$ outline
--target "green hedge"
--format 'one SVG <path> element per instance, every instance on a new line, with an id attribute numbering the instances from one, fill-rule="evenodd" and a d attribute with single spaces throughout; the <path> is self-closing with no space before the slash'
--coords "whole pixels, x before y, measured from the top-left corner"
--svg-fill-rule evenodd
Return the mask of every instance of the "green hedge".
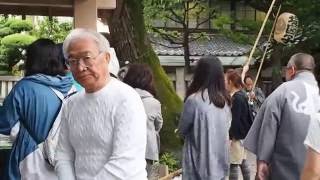
<path id="1" fill-rule="evenodd" d="M 0 37 L 3 37 L 9 35 L 13 33 L 12 29 L 9 27 L 4 27 L 0 29 Z"/>
<path id="2" fill-rule="evenodd" d="M 23 47 L 28 45 L 32 43 L 32 42 L 36 40 L 36 37 L 31 36 L 27 34 L 20 34 L 16 33 L 18 34 L 13 34 L 6 36 L 1 40 L 1 44 L 5 46 L 6 46 Z"/>
<path id="3" fill-rule="evenodd" d="M 27 31 L 31 31 L 33 28 L 32 22 L 25 20 L 14 19 L 16 20 L 12 21 L 9 27 L 15 32 L 17 33 L 18 32 Z"/>

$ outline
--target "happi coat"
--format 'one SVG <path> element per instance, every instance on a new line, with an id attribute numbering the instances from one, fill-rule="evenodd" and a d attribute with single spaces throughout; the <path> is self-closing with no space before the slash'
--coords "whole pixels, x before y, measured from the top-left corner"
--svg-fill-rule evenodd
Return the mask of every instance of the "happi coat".
<path id="1" fill-rule="evenodd" d="M 298 180 L 304 164 L 306 152 L 306 148 L 303 143 L 306 137 L 310 119 L 310 114 L 314 113 L 315 106 L 319 91 L 315 77 L 310 71 L 303 71 L 296 75 L 293 80 L 284 83 L 275 90 L 266 100 L 261 107 L 247 136 L 245 139 L 244 144 L 245 148 L 257 155 L 257 160 L 262 160 L 270 164 L 270 179 L 275 180 Z"/>

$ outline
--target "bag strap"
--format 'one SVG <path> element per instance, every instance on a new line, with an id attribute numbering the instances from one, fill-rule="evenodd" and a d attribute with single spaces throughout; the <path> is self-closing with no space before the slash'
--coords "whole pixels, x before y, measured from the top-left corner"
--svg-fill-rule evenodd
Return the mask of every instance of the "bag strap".
<path id="1" fill-rule="evenodd" d="M 71 89 L 69 90 L 66 97 L 59 91 L 56 89 L 52 87 L 49 88 L 57 95 L 57 96 L 62 102 L 63 100 L 68 98 L 77 92 L 76 88 L 72 85 Z"/>
<path id="2" fill-rule="evenodd" d="M 62 101 L 65 99 L 64 95 L 59 91 L 51 87 L 49 88 L 55 93 L 58 98 Z"/>

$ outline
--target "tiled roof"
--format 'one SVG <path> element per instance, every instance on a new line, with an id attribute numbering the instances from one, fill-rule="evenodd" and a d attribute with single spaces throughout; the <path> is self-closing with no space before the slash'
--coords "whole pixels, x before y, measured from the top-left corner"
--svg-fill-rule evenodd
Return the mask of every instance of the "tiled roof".
<path id="1" fill-rule="evenodd" d="M 234 42 L 226 37 L 221 35 L 209 35 L 208 38 L 209 39 L 205 38 L 189 43 L 190 47 L 190 55 L 193 56 L 214 55 L 217 56 L 241 56 L 251 51 L 251 45 L 247 45 Z M 153 47 L 156 53 L 163 56 L 165 55 L 172 56 L 182 56 L 184 55 L 184 51 L 182 47 L 176 48 L 170 48 L 173 47 L 177 47 L 177 45 L 173 44 L 171 44 L 167 41 L 160 37 L 150 37 Z"/>

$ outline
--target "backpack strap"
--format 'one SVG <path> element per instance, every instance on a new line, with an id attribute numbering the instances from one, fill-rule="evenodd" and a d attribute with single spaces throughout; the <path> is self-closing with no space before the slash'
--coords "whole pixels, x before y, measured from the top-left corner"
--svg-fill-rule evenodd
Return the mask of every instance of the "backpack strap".
<path id="1" fill-rule="evenodd" d="M 64 95 L 59 91 L 51 87 L 49 88 L 55 93 L 58 98 L 62 101 L 65 99 Z"/>
<path id="2" fill-rule="evenodd" d="M 77 92 L 76 88 L 72 85 L 71 89 L 69 90 L 66 97 L 59 91 L 56 89 L 52 87 L 50 87 L 50 88 L 57 96 L 62 102 L 63 100 L 68 98 L 73 95 Z"/>
<path id="3" fill-rule="evenodd" d="M 59 91 L 51 87 L 52 91 L 58 96 L 62 103 L 57 116 L 55 120 L 52 125 L 51 129 L 49 130 L 48 135 L 45 141 L 38 145 L 38 146 L 42 152 L 45 160 L 52 166 L 55 166 L 55 151 L 57 146 L 59 135 L 61 123 L 61 111 L 63 107 L 65 102 L 64 101 L 72 95 L 76 93 L 77 92 L 76 89 L 71 88 L 66 97 Z"/>

